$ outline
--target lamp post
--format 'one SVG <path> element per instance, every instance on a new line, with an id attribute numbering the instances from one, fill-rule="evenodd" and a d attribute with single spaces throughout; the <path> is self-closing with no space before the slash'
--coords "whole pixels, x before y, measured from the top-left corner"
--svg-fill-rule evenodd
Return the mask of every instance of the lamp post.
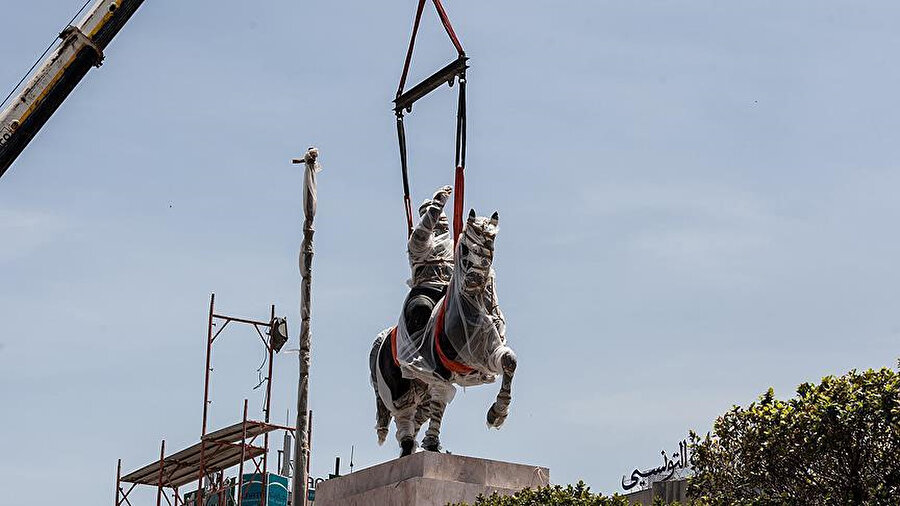
<path id="1" fill-rule="evenodd" d="M 317 161 L 318 150 L 311 146 L 302 158 L 291 160 L 295 164 L 305 164 L 305 169 L 303 202 L 304 210 L 303 239 L 300 250 L 299 265 L 301 276 L 301 300 L 300 304 L 301 324 L 299 340 L 299 367 L 296 434 L 294 452 L 294 466 L 292 506 L 305 506 L 307 502 L 307 465 L 309 457 L 308 424 L 308 386 L 310 363 L 310 315 L 311 269 L 314 252 L 313 247 L 314 228 L 313 224 L 317 206 L 317 189 L 316 174 L 322 169 Z"/>

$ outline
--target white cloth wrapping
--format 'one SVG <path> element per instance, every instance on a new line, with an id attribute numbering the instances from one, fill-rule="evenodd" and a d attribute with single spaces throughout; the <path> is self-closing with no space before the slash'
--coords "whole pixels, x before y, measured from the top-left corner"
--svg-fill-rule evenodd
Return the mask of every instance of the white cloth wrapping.
<path id="1" fill-rule="evenodd" d="M 453 239 L 447 224 L 447 218 L 443 212 L 443 208 L 449 195 L 449 186 L 447 190 L 439 189 L 433 199 L 425 201 L 421 207 L 424 211 L 408 242 L 408 255 L 411 271 L 411 278 L 407 283 L 411 288 L 422 286 L 441 290 L 449 284 L 453 263 Z"/>

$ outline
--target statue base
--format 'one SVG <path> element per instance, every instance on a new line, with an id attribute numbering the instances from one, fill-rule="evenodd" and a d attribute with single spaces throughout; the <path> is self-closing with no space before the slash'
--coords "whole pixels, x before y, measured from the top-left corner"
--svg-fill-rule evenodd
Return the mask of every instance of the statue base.
<path id="1" fill-rule="evenodd" d="M 479 494 L 489 495 L 496 492 L 507 496 L 527 487 L 533 488 L 549 485 L 549 468 L 440 453 L 423 451 L 320 483 L 316 489 L 315 506 L 444 506 L 448 503 L 464 502 L 473 503 Z"/>

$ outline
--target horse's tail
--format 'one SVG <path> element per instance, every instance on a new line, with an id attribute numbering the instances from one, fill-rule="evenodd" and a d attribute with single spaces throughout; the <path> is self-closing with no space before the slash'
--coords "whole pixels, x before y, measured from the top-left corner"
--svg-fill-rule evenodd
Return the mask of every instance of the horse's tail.
<path id="1" fill-rule="evenodd" d="M 376 403 L 376 431 L 379 445 L 383 444 L 387 438 L 389 425 L 391 419 L 391 415 L 390 411 L 384 403 L 378 391 L 378 382 L 377 378 L 378 372 L 378 357 L 382 344 L 392 330 L 392 328 L 388 328 L 379 333 L 374 342 L 369 356 L 370 372 L 370 380 L 375 393 Z"/>

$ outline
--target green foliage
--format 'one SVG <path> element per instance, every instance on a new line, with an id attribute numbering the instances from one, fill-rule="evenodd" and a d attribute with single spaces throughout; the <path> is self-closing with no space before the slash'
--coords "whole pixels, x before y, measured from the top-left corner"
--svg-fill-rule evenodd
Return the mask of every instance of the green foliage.
<path id="1" fill-rule="evenodd" d="M 805 383 L 799 386 L 795 397 L 786 401 L 776 399 L 772 388 L 746 408 L 736 406 L 716 420 L 712 434 L 703 437 L 691 432 L 691 462 L 694 472 L 689 484 L 689 495 L 703 503 L 768 505 L 797 504 L 835 505 L 854 504 L 882 505 L 900 503 L 900 373 L 887 368 L 879 370 L 853 371 L 841 377 L 828 376 L 818 384 Z"/>
<path id="2" fill-rule="evenodd" d="M 488 497 L 479 496 L 473 506 L 627 506 L 628 502 L 623 498 L 617 495 L 607 496 L 590 492 L 590 488 L 580 480 L 576 485 L 569 485 L 564 488 L 559 485 L 542 487 L 535 489 L 525 489 L 511 496 L 502 496 L 495 493 Z M 465 503 L 459 503 L 452 506 L 470 506 Z"/>

